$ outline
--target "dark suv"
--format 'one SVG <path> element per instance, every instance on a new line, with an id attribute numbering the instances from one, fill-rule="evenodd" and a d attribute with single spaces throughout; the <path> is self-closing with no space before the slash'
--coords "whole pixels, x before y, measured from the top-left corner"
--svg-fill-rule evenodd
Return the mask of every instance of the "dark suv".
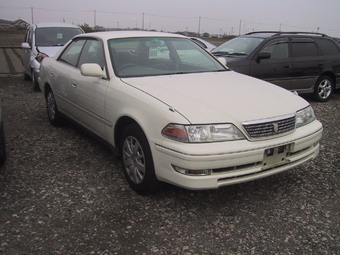
<path id="1" fill-rule="evenodd" d="M 318 33 L 290 32 L 253 32 L 232 39 L 215 48 L 211 53 L 218 57 L 222 57 L 226 58 L 228 67 L 235 71 L 268 81 L 284 88 L 301 93 L 313 93 L 316 100 L 321 101 L 327 101 L 330 97 L 334 89 L 340 88 L 340 47 L 336 41 L 327 35 Z"/>

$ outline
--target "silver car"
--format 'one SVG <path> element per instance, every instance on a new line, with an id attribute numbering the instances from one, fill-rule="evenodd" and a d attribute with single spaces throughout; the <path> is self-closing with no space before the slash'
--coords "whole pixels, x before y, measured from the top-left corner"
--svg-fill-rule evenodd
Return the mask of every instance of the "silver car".
<path id="1" fill-rule="evenodd" d="M 26 80 L 32 80 L 33 88 L 35 91 L 39 91 L 39 87 L 37 79 L 39 74 L 40 63 L 43 57 L 47 56 L 51 57 L 54 56 L 59 49 L 74 36 L 85 32 L 81 28 L 77 26 L 72 24 L 60 23 L 37 23 L 28 26 L 22 46 L 22 64 L 25 77 Z"/>

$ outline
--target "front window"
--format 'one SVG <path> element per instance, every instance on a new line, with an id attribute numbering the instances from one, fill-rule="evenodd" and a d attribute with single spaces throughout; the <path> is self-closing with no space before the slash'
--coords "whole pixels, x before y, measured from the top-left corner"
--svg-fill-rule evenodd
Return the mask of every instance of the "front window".
<path id="1" fill-rule="evenodd" d="M 137 38 L 112 39 L 108 42 L 110 51 L 111 60 L 117 76 L 122 77 L 128 77 L 149 76 L 204 72 L 209 72 L 226 71 L 227 69 L 208 53 L 203 49 L 189 39 L 185 38 L 178 38 L 164 37 L 160 38 L 154 37 L 141 37 Z"/>
<path id="2" fill-rule="evenodd" d="M 253 52 L 253 50 L 264 40 L 261 38 L 239 37 L 232 39 L 215 48 L 211 53 L 217 56 L 222 56 L 226 55 L 231 56 L 246 56 Z"/>
<path id="3" fill-rule="evenodd" d="M 67 47 L 59 58 L 58 61 L 61 61 L 70 65 L 77 67 L 78 60 L 80 56 L 82 50 L 86 41 L 85 39 L 78 39 L 69 44 L 68 47 Z"/>
<path id="4" fill-rule="evenodd" d="M 270 53 L 271 54 L 271 58 L 280 59 L 284 58 L 288 58 L 289 54 L 288 49 L 289 49 L 288 44 L 288 42 L 282 42 L 278 41 L 280 42 L 276 42 L 270 45 L 261 51 L 262 52 Z"/>
<path id="5" fill-rule="evenodd" d="M 81 34 L 82 30 L 78 28 L 66 27 L 48 27 L 44 28 L 37 28 L 35 31 L 35 45 L 38 46 L 61 46 L 63 45 L 76 35 Z"/>

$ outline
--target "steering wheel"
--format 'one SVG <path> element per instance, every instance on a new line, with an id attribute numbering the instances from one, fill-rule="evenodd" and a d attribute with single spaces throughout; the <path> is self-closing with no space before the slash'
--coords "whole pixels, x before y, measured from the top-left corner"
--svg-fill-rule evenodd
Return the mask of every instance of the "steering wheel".
<path id="1" fill-rule="evenodd" d="M 129 63 L 125 64 L 118 68 L 118 71 L 121 71 L 125 69 L 133 67 L 137 67 L 137 65 L 132 63 Z"/>

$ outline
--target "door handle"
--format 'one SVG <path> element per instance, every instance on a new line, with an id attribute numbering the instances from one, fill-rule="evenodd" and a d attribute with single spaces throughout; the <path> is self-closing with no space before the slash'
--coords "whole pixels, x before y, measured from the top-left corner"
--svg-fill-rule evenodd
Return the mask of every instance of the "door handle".
<path id="1" fill-rule="evenodd" d="M 76 83 L 72 83 L 71 85 L 74 89 L 75 87 L 76 89 L 77 85 Z"/>

